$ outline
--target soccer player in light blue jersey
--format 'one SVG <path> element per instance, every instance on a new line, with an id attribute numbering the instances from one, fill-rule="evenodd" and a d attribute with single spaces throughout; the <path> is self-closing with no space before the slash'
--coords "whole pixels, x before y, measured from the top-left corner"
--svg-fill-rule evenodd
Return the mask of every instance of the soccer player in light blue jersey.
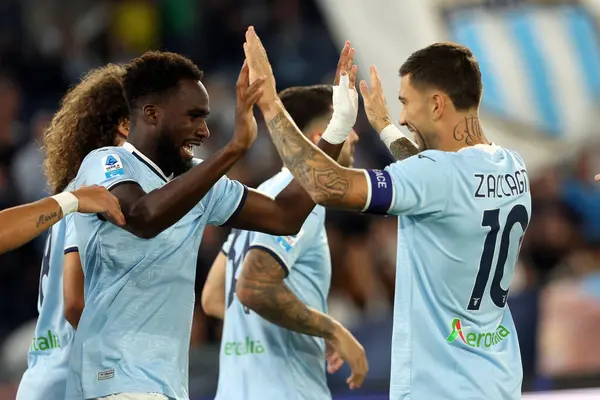
<path id="1" fill-rule="evenodd" d="M 317 206 L 304 223 L 299 233 L 293 236 L 274 236 L 249 231 L 233 230 L 212 267 L 202 293 L 202 305 L 207 314 L 224 320 L 219 366 L 219 381 L 216 399 L 261 400 L 289 398 L 311 400 L 332 399 L 326 382 L 324 337 L 328 335 L 325 326 L 340 324 L 327 316 L 327 304 L 331 275 L 331 263 L 325 227 L 325 208 Z M 280 94 L 281 100 L 299 128 L 314 144 L 325 131 L 332 114 L 332 87 L 327 85 L 288 88 Z M 288 169 L 283 170 L 257 188 L 270 196 L 276 196 L 293 178 Z M 341 165 L 352 166 L 354 149 L 358 136 L 352 130 L 338 160 Z M 331 371 L 340 367 L 339 359 L 329 359 Z"/>
<path id="2" fill-rule="evenodd" d="M 531 202 L 527 172 L 522 157 L 515 152 L 492 144 L 486 138 L 479 120 L 478 109 L 482 91 L 482 82 L 478 63 L 469 49 L 452 43 L 437 43 L 413 53 L 401 67 L 399 97 L 403 105 L 400 122 L 414 133 L 420 153 L 391 165 L 382 171 L 344 168 L 326 156 L 304 137 L 291 120 L 276 93 L 275 83 L 265 51 L 251 26 L 246 33 L 245 51 L 253 76 L 268 76 L 262 97 L 258 102 L 278 151 L 285 165 L 318 204 L 358 211 L 398 216 L 398 243 L 390 392 L 391 400 L 467 399 L 512 400 L 521 398 L 522 369 L 517 334 L 506 301 L 522 238 L 530 220 Z M 364 80 L 360 85 L 369 119 L 379 132 L 391 124 L 377 71 L 371 68 L 371 91 Z"/>
<path id="3" fill-rule="evenodd" d="M 237 84 L 236 122 L 234 136 L 225 147 L 196 166 L 192 160 L 191 149 L 209 137 L 206 119 L 210 111 L 208 94 L 201 82 L 202 74 L 191 61 L 177 54 L 165 52 L 148 52 L 127 65 L 123 80 L 124 94 L 130 108 L 130 131 L 128 141 L 121 147 L 107 147 L 90 153 L 83 162 L 75 181 L 75 186 L 98 184 L 104 186 L 118 198 L 126 220 L 123 228 L 115 226 L 104 216 L 76 215 L 74 219 L 85 278 L 84 288 L 86 305 L 80 319 L 70 360 L 66 399 L 188 399 L 188 356 L 194 300 L 194 289 L 197 253 L 205 226 L 209 224 L 256 230 L 282 235 L 296 234 L 315 204 L 298 183 L 292 183 L 275 198 L 259 193 L 223 176 L 255 140 L 257 130 L 252 109 L 261 92 L 264 80 L 259 78 L 250 86 L 248 66 L 244 63 Z M 331 145 L 321 140 L 319 145 L 337 158 L 342 145 Z"/>
<path id="4" fill-rule="evenodd" d="M 82 282 L 83 278 L 73 223 L 74 214 L 70 214 L 51 229 L 47 238 L 42 263 L 40 278 L 38 305 L 39 316 L 28 356 L 28 368 L 20 383 L 17 395 L 17 400 L 64 400 L 69 357 L 78 320 L 83 308 L 83 284 L 77 290 L 77 282 Z M 117 145 L 125 140 L 127 133 L 125 126 L 129 114 L 127 104 L 122 94 L 121 79 L 125 68 L 110 64 L 92 71 L 66 94 L 44 137 L 45 168 L 52 193 L 56 194 L 73 189 L 73 180 L 84 157 L 92 150 L 110 145 Z"/>

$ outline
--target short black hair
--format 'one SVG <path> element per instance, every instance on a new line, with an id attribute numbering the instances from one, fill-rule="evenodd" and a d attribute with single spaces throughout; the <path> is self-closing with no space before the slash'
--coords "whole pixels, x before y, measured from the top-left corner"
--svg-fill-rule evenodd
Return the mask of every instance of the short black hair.
<path id="1" fill-rule="evenodd" d="M 316 119 L 326 117 L 332 112 L 332 95 L 333 91 L 331 85 L 323 85 L 301 86 L 288 88 L 280 92 L 279 96 L 284 106 L 300 130 L 303 131 Z"/>
<path id="2" fill-rule="evenodd" d="M 125 74 L 123 78 L 123 86 L 124 96 L 130 109 L 134 108 L 138 100 L 147 96 L 155 95 L 160 96 L 165 95 L 177 88 L 180 81 L 186 79 L 194 80 L 198 81 L 202 79 L 203 73 L 192 61 L 185 57 L 176 53 L 157 51 L 150 51 L 137 58 L 133 59 L 130 63 L 125 66 Z"/>
<path id="3" fill-rule="evenodd" d="M 478 106 L 481 98 L 483 85 L 479 65 L 471 50 L 464 46 L 453 43 L 446 42 L 444 43 L 436 43 L 415 52 L 404 62 L 400 69 L 400 77 L 410 75 L 410 84 L 418 88 L 432 87 L 445 92 L 451 100 L 457 110 L 466 110 Z"/>

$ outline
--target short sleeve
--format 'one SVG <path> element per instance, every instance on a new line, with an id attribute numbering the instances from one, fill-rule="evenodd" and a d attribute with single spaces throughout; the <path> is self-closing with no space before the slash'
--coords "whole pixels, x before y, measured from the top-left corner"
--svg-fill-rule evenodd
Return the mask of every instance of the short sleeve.
<path id="1" fill-rule="evenodd" d="M 77 252 L 78 250 L 76 231 L 75 230 L 74 213 L 73 213 L 66 216 L 65 221 L 66 227 L 66 231 L 64 245 L 64 254 L 72 252 Z"/>
<path id="2" fill-rule="evenodd" d="M 75 187 L 80 187 L 83 185 L 99 185 L 104 186 L 109 190 L 119 184 L 126 182 L 139 182 L 139 170 L 133 155 L 126 150 L 119 148 L 108 148 L 91 152 L 83 161 L 75 182 Z"/>
<path id="3" fill-rule="evenodd" d="M 451 187 L 452 177 L 451 165 L 446 154 L 438 151 L 426 151 L 402 161 L 398 161 L 387 167 L 383 171 L 371 170 L 366 171 L 368 186 L 368 197 L 364 212 L 397 215 L 424 215 L 436 213 L 445 209 Z"/>
<path id="4" fill-rule="evenodd" d="M 207 209 L 208 215 L 207 223 L 211 225 L 222 225 L 226 224 L 228 220 L 234 217 L 242 208 L 248 193 L 247 187 L 236 181 L 228 179 L 225 175 L 212 187 L 210 194 L 210 198 Z"/>
<path id="5" fill-rule="evenodd" d="M 262 233 L 256 233 L 250 243 L 249 250 L 254 248 L 265 251 L 278 261 L 285 270 L 287 276 L 300 256 L 306 252 L 314 242 L 318 236 L 318 232 L 319 228 L 323 222 L 323 218 L 320 218 L 314 210 L 306 220 L 298 234 L 286 236 L 275 236 Z"/>

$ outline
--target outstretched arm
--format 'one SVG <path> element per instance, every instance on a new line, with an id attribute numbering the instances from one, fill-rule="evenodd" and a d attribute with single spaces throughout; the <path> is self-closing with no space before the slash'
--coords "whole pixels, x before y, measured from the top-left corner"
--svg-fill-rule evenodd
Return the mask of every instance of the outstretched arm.
<path id="1" fill-rule="evenodd" d="M 257 230 L 268 233 L 282 235 L 294 234 L 299 231 L 304 221 L 315 206 L 314 200 L 295 179 L 274 199 L 251 190 L 241 211 L 227 224 L 238 229 L 251 230 Z M 344 142 L 355 124 L 358 108 L 358 96 L 355 87 L 357 68 L 353 63 L 354 50 L 347 40 L 341 52 L 335 76 L 333 89 L 334 97 L 332 118 L 318 145 L 321 150 L 335 161 L 338 157 Z"/>
<path id="2" fill-rule="evenodd" d="M 307 192 L 315 203 L 333 207 L 337 207 L 352 210 L 363 210 L 367 204 L 368 186 L 364 170 L 351 169 L 342 167 L 306 139 L 298 129 L 279 100 L 276 99 L 269 104 L 261 108 L 273 141 L 284 164 Z"/>
<path id="3" fill-rule="evenodd" d="M 25 244 L 62 219 L 66 214 L 76 211 L 83 213 L 107 212 L 121 225 L 124 221 L 117 199 L 103 187 L 91 186 L 69 193 L 67 192 L 32 203 L 0 211 L 0 254 L 7 252 Z"/>
<path id="4" fill-rule="evenodd" d="M 258 231 L 276 235 L 290 235 L 298 233 L 305 220 L 315 206 L 315 202 L 297 180 L 293 180 L 274 198 L 249 188 L 247 198 L 240 212 L 228 221 L 227 226 L 238 229 Z M 325 153 L 337 158 L 343 145 L 333 145 L 322 139 L 319 142 L 319 148 L 323 149 Z"/>
<path id="5" fill-rule="evenodd" d="M 255 77 L 262 76 L 266 77 L 265 87 L 257 103 L 261 109 L 276 148 L 286 166 L 294 177 L 307 192 L 315 203 L 353 210 L 363 210 L 368 202 L 368 184 L 364 171 L 353 169 L 343 168 L 304 137 L 287 112 L 277 95 L 273 73 L 263 46 L 252 27 L 246 33 L 246 41 L 244 49 L 250 68 L 250 81 Z"/>

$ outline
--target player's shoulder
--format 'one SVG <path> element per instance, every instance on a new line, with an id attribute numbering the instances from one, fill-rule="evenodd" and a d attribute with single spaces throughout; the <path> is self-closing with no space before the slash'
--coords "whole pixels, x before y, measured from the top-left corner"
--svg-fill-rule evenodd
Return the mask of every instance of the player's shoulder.
<path id="1" fill-rule="evenodd" d="M 89 162 L 93 160 L 102 160 L 110 164 L 114 164 L 114 163 L 123 159 L 128 159 L 133 156 L 129 151 L 121 147 L 117 146 L 107 146 L 92 151 L 84 158 L 83 163 Z"/>
<path id="2" fill-rule="evenodd" d="M 397 161 L 387 167 L 386 170 L 392 176 L 402 176 L 407 175 L 408 177 L 415 178 L 419 176 L 434 176 L 445 177 L 452 172 L 449 166 L 452 162 L 451 156 L 446 152 L 435 150 L 425 150 L 404 160 Z"/>

